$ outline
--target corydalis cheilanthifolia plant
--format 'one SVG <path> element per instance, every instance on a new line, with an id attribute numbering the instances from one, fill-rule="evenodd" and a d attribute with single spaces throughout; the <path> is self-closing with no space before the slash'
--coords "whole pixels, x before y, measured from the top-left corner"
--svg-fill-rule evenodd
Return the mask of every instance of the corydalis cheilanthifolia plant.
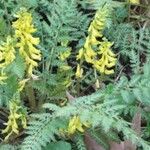
<path id="1" fill-rule="evenodd" d="M 103 8 L 99 9 L 96 14 L 93 21 L 92 21 L 88 30 L 88 35 L 86 39 L 86 41 L 83 47 L 79 50 L 79 54 L 77 56 L 77 60 L 80 60 L 80 64 L 77 67 L 76 77 L 81 78 L 82 76 L 83 69 L 80 67 L 83 61 L 85 61 L 88 63 L 92 64 L 94 69 L 103 74 L 110 74 L 114 73 L 114 69 L 110 69 L 115 66 L 116 62 L 115 54 L 111 51 L 111 47 L 113 44 L 113 43 L 108 41 L 103 35 L 103 31 L 107 25 L 107 18 L 109 17 L 109 13 L 110 13 L 107 5 L 103 6 Z M 100 39 L 102 40 L 99 40 Z"/>
<path id="2" fill-rule="evenodd" d="M 5 69 L 18 57 L 18 54 L 24 59 L 25 63 L 27 76 L 29 77 L 28 79 L 17 78 L 17 82 L 18 86 L 16 91 L 14 91 L 14 96 L 16 95 L 20 95 L 20 93 L 23 89 L 26 83 L 29 79 L 32 74 L 33 74 L 33 69 L 38 65 L 37 61 L 41 59 L 41 55 L 39 50 L 35 47 L 39 44 L 39 38 L 34 38 L 32 35 L 36 30 L 32 22 L 32 14 L 28 13 L 26 9 L 21 9 L 16 16 L 18 18 L 12 25 L 15 30 L 15 35 L 11 37 L 9 36 L 7 37 L 7 41 L 0 46 L 0 67 L 1 75 L 0 80 L 5 80 L 10 77 L 6 71 L 5 73 Z M 1 132 L 8 135 L 5 138 L 5 140 L 8 140 L 11 135 L 15 134 L 19 134 L 19 130 L 21 126 L 21 128 L 26 128 L 26 113 L 25 109 L 21 105 L 20 98 L 17 98 L 17 100 L 13 100 L 9 102 L 9 108 L 10 112 L 7 123 L 4 123 L 7 127 Z M 11 69 L 10 72 L 11 74 Z"/>
<path id="3" fill-rule="evenodd" d="M 37 60 L 41 60 L 41 56 L 40 51 L 34 46 L 37 46 L 39 43 L 39 38 L 34 38 L 32 34 L 36 31 L 36 29 L 33 24 L 32 21 L 32 15 L 29 13 L 28 13 L 26 9 L 22 9 L 16 16 L 18 18 L 17 21 L 13 22 L 13 25 L 12 25 L 15 30 L 15 38 L 19 39 L 18 40 L 18 42 L 16 46 L 19 48 L 19 52 L 21 56 L 25 59 L 25 61 L 27 68 L 27 72 L 29 76 L 31 76 L 34 68 L 38 66 Z"/>

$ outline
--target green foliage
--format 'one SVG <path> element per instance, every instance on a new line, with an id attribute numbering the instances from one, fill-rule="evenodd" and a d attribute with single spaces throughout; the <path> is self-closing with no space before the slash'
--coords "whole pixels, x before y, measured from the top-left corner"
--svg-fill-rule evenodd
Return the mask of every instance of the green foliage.
<path id="1" fill-rule="evenodd" d="M 84 142 L 84 136 L 82 135 L 78 135 L 80 134 L 76 135 L 74 138 L 74 140 L 76 147 L 73 149 L 82 150 L 86 150 L 86 146 Z"/>
<path id="2" fill-rule="evenodd" d="M 121 56 L 121 58 L 124 57 L 126 57 L 130 59 L 130 65 L 132 69 L 135 73 L 139 71 L 141 64 L 141 60 L 146 61 L 142 59 L 149 59 L 150 44 L 150 32 L 149 28 L 142 28 L 137 30 L 130 24 L 124 23 L 120 23 L 122 24 L 118 24 L 112 25 L 106 33 L 106 34 L 110 40 L 114 41 L 114 47 Z M 147 57 L 147 58 L 144 57 L 148 56 Z"/>
<path id="3" fill-rule="evenodd" d="M 39 6 L 39 10 L 38 11 L 45 15 L 40 17 L 42 17 L 42 22 L 39 23 L 41 24 L 40 28 L 42 28 L 42 33 L 41 37 L 46 40 L 42 41 L 42 46 L 48 51 L 44 51 L 45 56 L 50 62 L 52 66 L 58 65 L 53 62 L 59 61 L 58 59 L 57 61 L 57 56 L 60 51 L 64 51 L 67 49 L 59 44 L 63 42 L 67 42 L 71 43 L 72 41 L 76 41 L 83 38 L 85 35 L 84 31 L 85 32 L 87 28 L 88 22 L 89 22 L 87 16 L 82 14 L 77 8 L 77 2 L 74 0 L 69 1 L 71 0 L 62 1 L 64 0 L 58 1 L 57 0 L 52 3 L 47 1 L 41 1 Z M 51 50 L 50 55 L 46 52 Z"/>
<path id="4" fill-rule="evenodd" d="M 39 63 L 38 67 L 34 70 L 34 74 L 30 77 L 26 75 L 26 70 L 25 61 L 16 52 L 16 58 L 5 70 L 9 76 L 2 85 L 0 82 L 0 106 L 7 110 L 10 100 L 15 99 L 22 102 L 23 107 L 27 107 L 29 114 L 27 118 L 28 125 L 26 130 L 21 129 L 19 135 L 12 136 L 6 144 L 0 143 L 0 150 L 49 150 L 47 149 L 57 150 L 61 149 L 68 150 L 86 150 L 87 146 L 85 140 L 87 134 L 101 146 L 106 150 L 110 150 L 110 141 L 120 142 L 127 139 L 144 150 L 150 150 L 149 136 L 150 126 L 150 61 L 150 29 L 143 24 L 139 28 L 136 24 L 136 21 L 130 17 L 135 10 L 127 3 L 123 3 L 118 1 L 106 0 L 85 1 L 83 0 L 21 0 L 0 0 L 0 42 L 5 41 L 7 36 L 10 35 L 13 37 L 14 33 L 11 26 L 12 22 L 15 20 L 14 15 L 23 7 L 27 8 L 33 17 L 33 21 L 37 29 L 36 35 L 40 40 L 40 44 L 36 47 L 42 52 L 42 59 Z M 118 58 L 117 66 L 115 71 L 115 75 L 109 77 L 92 70 L 91 65 L 83 63 L 84 74 L 82 80 L 77 80 L 75 76 L 75 69 L 77 65 L 76 55 L 78 54 L 79 49 L 83 47 L 87 37 L 89 24 L 92 21 L 97 9 L 103 8 L 106 3 L 111 11 L 110 17 L 106 18 L 106 25 L 104 35 L 109 41 L 114 43 L 112 49 Z M 73 116 L 79 116 L 84 132 L 74 131 L 76 132 L 70 136 L 67 130 Z M 131 121 L 139 109 L 142 117 L 141 120 L 143 126 L 140 137 L 133 129 Z M 64 59 L 61 59 L 60 54 L 67 52 L 68 50 L 71 54 Z M 19 91 L 20 85 L 24 89 Z M 141 22 L 146 21 L 145 17 Z M 147 7 L 142 5 L 137 7 Z M 11 145 L 12 141 L 17 141 Z M 1 58 L 0 54 L 0 63 L 2 63 Z M 22 80 L 23 84 L 19 85 Z M 95 57 L 100 57 L 100 54 Z"/>
<path id="5" fill-rule="evenodd" d="M 0 146 L 0 150 L 15 150 L 16 148 L 17 147 L 7 144 L 1 144 Z"/>
<path id="6" fill-rule="evenodd" d="M 60 142 L 52 143 L 48 144 L 44 150 L 51 150 L 49 149 L 56 150 L 60 150 L 60 148 L 63 150 L 71 150 L 71 145 L 69 143 L 62 141 L 58 141 Z"/>
<path id="7" fill-rule="evenodd" d="M 58 128 L 65 128 L 65 124 L 66 122 L 65 118 L 68 119 L 72 116 L 77 115 L 81 116 L 80 117 L 83 122 L 88 121 L 90 125 L 91 123 L 92 128 L 95 128 L 101 126 L 101 129 L 102 127 L 104 133 L 106 133 L 113 129 L 120 131 L 122 131 L 125 137 L 125 138 L 130 139 L 133 143 L 137 143 L 145 148 L 149 148 L 147 144 L 132 131 L 129 127 L 127 122 L 119 118 L 118 115 L 120 111 L 125 106 L 121 105 L 114 105 L 116 101 L 114 100 L 109 102 L 107 101 L 102 103 L 101 100 L 105 98 L 106 94 L 103 92 L 98 92 L 95 94 L 93 94 L 89 96 L 82 97 L 77 99 L 71 104 L 61 108 L 53 104 L 46 104 L 43 106 L 54 113 L 48 114 L 41 114 L 33 115 L 35 119 L 36 120 L 32 121 L 28 127 L 28 131 L 27 132 L 28 136 L 23 143 L 23 148 L 21 149 L 37 149 L 37 146 L 39 150 L 40 150 L 41 146 L 45 146 L 47 142 L 55 140 L 55 135 L 59 135 L 59 131 Z M 64 123 L 59 120 L 63 118 Z M 96 104 L 98 105 L 93 105 Z"/>
<path id="8" fill-rule="evenodd" d="M 8 106 L 9 101 L 14 97 L 17 91 L 18 85 L 17 80 L 15 76 L 11 76 L 8 80 L 7 78 L 6 84 L 2 85 L 4 84 L 0 85 L 0 106 Z"/>

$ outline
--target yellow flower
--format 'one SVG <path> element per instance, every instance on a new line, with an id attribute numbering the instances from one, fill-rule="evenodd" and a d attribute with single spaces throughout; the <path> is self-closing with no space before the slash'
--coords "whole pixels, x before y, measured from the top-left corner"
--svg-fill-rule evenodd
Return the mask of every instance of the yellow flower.
<path id="1" fill-rule="evenodd" d="M 98 54 L 102 55 L 101 56 L 101 57 L 95 64 L 99 66 L 99 68 L 97 68 L 100 72 L 106 74 L 110 74 L 114 73 L 114 70 L 113 69 L 109 69 L 113 67 L 114 67 L 116 63 L 116 59 L 115 57 L 116 55 L 111 51 L 111 47 L 113 43 L 109 42 L 105 39 L 102 39 L 105 41 L 101 42 L 100 48 Z"/>
<path id="2" fill-rule="evenodd" d="M 29 13 L 28 13 L 26 9 L 22 9 L 16 16 L 18 18 L 17 21 L 13 22 L 13 25 L 12 25 L 15 30 L 15 36 L 19 41 L 16 46 L 19 48 L 19 52 L 20 54 L 25 60 L 27 67 L 27 72 L 29 76 L 32 76 L 33 72 L 33 69 L 38 66 L 37 61 L 41 60 L 41 56 L 40 52 L 36 47 L 39 43 L 40 42 L 39 38 L 36 38 L 32 36 L 32 32 L 33 34 L 36 30 L 36 29 L 32 23 L 32 15 Z"/>
<path id="3" fill-rule="evenodd" d="M 92 30 L 93 28 L 95 31 L 99 31 L 99 36 L 101 37 L 104 35 L 102 33 L 104 29 L 106 26 L 107 18 L 109 15 L 109 9 L 107 5 L 104 6 L 100 9 L 98 10 L 96 14 L 92 23 L 91 22 L 91 26 L 93 26 Z"/>
<path id="4" fill-rule="evenodd" d="M 80 66 L 79 64 L 77 65 L 76 76 L 78 78 L 82 78 L 83 70 Z"/>
<path id="5" fill-rule="evenodd" d="M 67 130 L 69 135 L 72 134 L 73 134 L 77 131 L 84 132 L 84 130 L 82 126 L 81 120 L 80 120 L 79 116 L 75 116 L 72 118 L 71 119 L 69 122 L 69 125 Z"/>
<path id="6" fill-rule="evenodd" d="M 13 133 L 18 134 L 19 134 L 19 129 L 18 122 L 20 122 L 20 120 L 23 127 L 24 128 L 26 128 L 26 116 L 23 112 L 23 108 L 20 106 L 19 105 L 16 101 L 10 101 L 9 104 L 10 113 L 8 118 L 8 122 L 3 124 L 6 125 L 6 128 L 3 130 L 2 131 L 3 134 L 7 133 L 7 137 L 6 135 L 5 140 L 9 140 L 8 139 Z"/>
<path id="7" fill-rule="evenodd" d="M 140 4 L 140 0 L 129 0 L 130 3 L 135 4 Z"/>
<path id="8" fill-rule="evenodd" d="M 69 57 L 71 53 L 71 49 L 69 49 L 64 52 L 60 53 L 60 57 L 59 55 L 60 59 L 60 60 L 64 61 Z"/>

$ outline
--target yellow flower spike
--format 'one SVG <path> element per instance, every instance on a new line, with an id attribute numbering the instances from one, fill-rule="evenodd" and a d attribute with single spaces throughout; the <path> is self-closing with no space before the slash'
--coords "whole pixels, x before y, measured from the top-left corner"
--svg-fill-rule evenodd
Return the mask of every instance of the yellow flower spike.
<path id="1" fill-rule="evenodd" d="M 76 74 L 76 78 L 82 78 L 83 70 L 78 63 L 77 68 L 75 76 Z"/>
<path id="2" fill-rule="evenodd" d="M 6 134 L 7 132 L 7 135 L 4 140 L 8 140 L 8 139 L 13 133 L 18 134 L 19 134 L 19 127 L 20 123 L 19 125 L 20 121 L 23 128 L 27 127 L 26 126 L 26 117 L 24 113 L 22 112 L 24 111 L 22 107 L 17 103 L 19 102 L 14 101 L 10 101 L 9 104 L 10 113 L 8 119 L 7 123 L 4 123 L 5 126 L 6 124 L 6 128 L 3 130 L 2 131 L 3 134 Z"/>
<path id="3" fill-rule="evenodd" d="M 99 55 L 100 53 L 102 56 L 100 60 L 99 61 L 100 63 L 99 64 L 100 72 L 107 74 L 111 74 L 115 72 L 111 69 L 111 70 L 108 69 L 115 66 L 116 62 L 115 54 L 113 54 L 113 51 L 112 53 L 110 48 L 112 45 L 112 43 L 107 41 L 108 40 L 104 39 L 106 41 L 101 42 L 100 49 Z"/>
<path id="4" fill-rule="evenodd" d="M 40 52 L 36 47 L 39 43 L 40 42 L 39 38 L 34 37 L 33 38 L 32 33 L 36 32 L 36 28 L 34 26 L 32 22 L 32 15 L 29 13 L 28 13 L 26 9 L 23 9 L 16 15 L 17 19 L 14 23 L 13 21 L 12 27 L 15 29 L 15 38 L 17 38 L 19 42 L 15 45 L 19 48 L 19 52 L 21 56 L 25 59 L 26 63 L 27 70 L 28 76 L 32 76 L 34 68 L 38 66 L 37 61 L 41 60 L 41 56 Z"/>
<path id="5" fill-rule="evenodd" d="M 114 70 L 111 68 L 115 66 L 116 62 L 116 56 L 111 50 L 111 48 L 113 44 L 113 42 L 109 42 L 104 36 L 103 38 L 103 31 L 107 25 L 107 19 L 109 16 L 109 9 L 107 5 L 106 5 L 99 9 L 96 14 L 94 18 L 90 25 L 89 29 L 88 30 L 88 34 L 89 34 L 86 39 L 84 46 L 77 56 L 77 60 L 81 60 L 79 61 L 82 62 L 85 60 L 88 63 L 92 64 L 93 68 L 94 68 L 101 73 L 106 74 L 110 74 L 114 73 Z M 79 77 L 81 75 L 80 67 L 78 64 L 76 73 Z"/>
<path id="6" fill-rule="evenodd" d="M 1 68 L 0 80 L 1 84 L 5 83 L 3 81 L 7 79 L 7 76 L 5 72 L 4 73 L 5 68 L 13 62 L 15 58 L 15 50 L 13 44 L 13 39 L 9 36 L 8 35 L 6 42 L 3 42 L 0 46 L 0 70 Z"/>

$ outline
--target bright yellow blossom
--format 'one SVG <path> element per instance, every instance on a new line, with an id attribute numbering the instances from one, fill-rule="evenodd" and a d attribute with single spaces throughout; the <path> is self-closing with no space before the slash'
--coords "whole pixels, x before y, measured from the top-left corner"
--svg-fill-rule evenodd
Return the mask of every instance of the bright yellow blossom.
<path id="1" fill-rule="evenodd" d="M 89 124 L 87 123 L 82 123 L 79 116 L 74 116 L 74 117 L 70 119 L 67 131 L 69 135 L 73 134 L 77 131 L 82 132 L 84 132 L 84 127 L 89 127 Z"/>
<path id="2" fill-rule="evenodd" d="M 82 126 L 82 124 L 79 117 L 78 116 L 74 116 L 69 122 L 68 130 L 68 134 L 74 134 L 77 130 L 81 132 L 84 132 L 84 130 Z"/>
<path id="3" fill-rule="evenodd" d="M 110 42 L 105 39 L 103 40 L 105 41 L 101 42 L 100 47 L 98 54 L 102 56 L 101 57 L 96 63 L 98 64 L 99 68 L 99 69 L 97 68 L 100 72 L 106 74 L 110 74 L 114 73 L 114 70 L 113 69 L 109 69 L 113 67 L 114 67 L 116 63 L 116 59 L 115 57 L 116 55 L 111 51 L 111 47 L 113 43 Z"/>
<path id="4" fill-rule="evenodd" d="M 76 76 L 78 78 L 82 78 L 83 70 L 80 66 L 79 64 L 77 65 Z"/>
<path id="5" fill-rule="evenodd" d="M 116 62 L 115 54 L 111 51 L 111 46 L 114 44 L 110 42 L 105 38 L 103 36 L 103 31 L 106 26 L 107 22 L 107 18 L 109 17 L 109 11 L 107 5 L 104 6 L 104 7 L 97 11 L 93 21 L 92 21 L 88 30 L 88 35 L 85 42 L 84 47 L 80 49 L 79 53 L 77 56 L 77 60 L 84 60 L 88 63 L 92 64 L 95 69 L 101 73 L 106 74 L 110 74 L 114 73 L 114 70 L 111 68 L 115 66 Z M 78 76 L 81 74 L 80 67 L 78 64 L 77 69 Z"/>
<path id="6" fill-rule="evenodd" d="M 26 116 L 23 109 L 18 103 L 19 102 L 14 101 L 10 101 L 9 104 L 10 114 L 8 118 L 8 122 L 3 124 L 7 126 L 6 127 L 2 132 L 3 134 L 7 133 L 7 137 L 6 135 L 5 140 L 9 140 L 8 139 L 13 133 L 18 134 L 19 134 L 19 126 L 18 122 L 21 122 L 22 127 L 25 128 L 26 128 Z"/>
<path id="7" fill-rule="evenodd" d="M 5 72 L 4 71 L 6 67 L 14 61 L 15 57 L 15 50 L 13 44 L 13 39 L 9 36 L 8 35 L 6 42 L 3 42 L 0 46 L 0 70 L 1 68 L 0 79 L 1 83 L 3 83 L 3 81 L 7 79 L 7 76 Z"/>
<path id="8" fill-rule="evenodd" d="M 33 72 L 33 69 L 38 66 L 37 61 L 40 60 L 41 60 L 41 56 L 40 52 L 36 47 L 39 43 L 40 42 L 39 38 L 36 38 L 31 35 L 36 31 L 36 29 L 32 23 L 32 15 L 29 13 L 28 13 L 26 9 L 22 9 L 16 16 L 18 18 L 17 21 L 13 22 L 13 25 L 12 25 L 15 30 L 15 36 L 19 41 L 16 46 L 19 48 L 19 52 L 20 54 L 25 60 L 27 67 L 28 71 L 27 72 L 29 76 L 32 76 Z"/>

